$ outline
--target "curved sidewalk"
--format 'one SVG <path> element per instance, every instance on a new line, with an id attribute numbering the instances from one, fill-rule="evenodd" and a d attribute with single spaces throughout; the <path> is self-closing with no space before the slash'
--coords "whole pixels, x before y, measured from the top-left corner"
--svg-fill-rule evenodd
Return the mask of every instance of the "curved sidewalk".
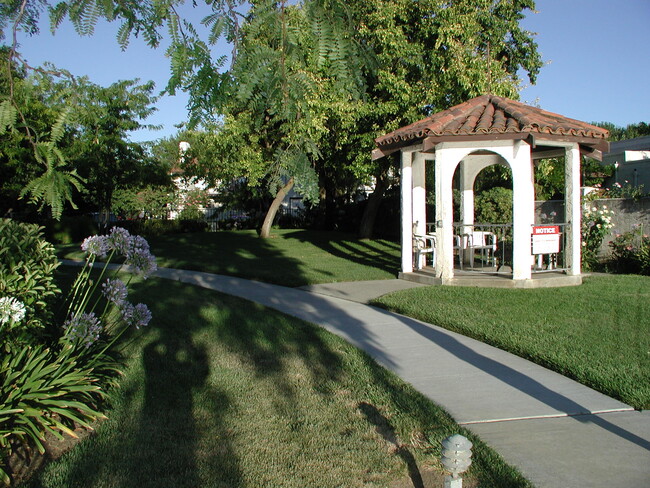
<path id="1" fill-rule="evenodd" d="M 360 303 L 369 297 L 409 286 L 397 281 L 325 285 L 296 289 L 220 275 L 162 268 L 156 272 L 156 276 L 192 284 L 247 299 L 321 326 L 367 352 L 379 363 L 393 371 L 451 414 L 458 423 L 473 431 L 540 488 L 573 487 L 609 488 L 650 486 L 650 411 L 639 412 L 624 404 L 533 363 L 480 342 L 429 324 Z"/>

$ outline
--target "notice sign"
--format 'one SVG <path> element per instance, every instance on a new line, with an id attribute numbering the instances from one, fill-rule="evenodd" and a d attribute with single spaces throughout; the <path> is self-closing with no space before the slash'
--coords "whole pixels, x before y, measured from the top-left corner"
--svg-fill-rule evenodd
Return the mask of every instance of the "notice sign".
<path id="1" fill-rule="evenodd" d="M 536 255 L 539 254 L 549 254 L 558 253 L 560 250 L 560 230 L 559 226 L 548 225 L 550 226 L 534 226 L 532 236 L 532 254 Z"/>

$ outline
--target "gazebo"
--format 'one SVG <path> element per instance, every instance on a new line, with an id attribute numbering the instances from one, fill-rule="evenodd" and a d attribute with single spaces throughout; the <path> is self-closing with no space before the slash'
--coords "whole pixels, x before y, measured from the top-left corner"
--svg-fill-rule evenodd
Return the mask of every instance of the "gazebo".
<path id="1" fill-rule="evenodd" d="M 492 250 L 507 243 L 472 242 L 472 237 L 484 238 L 487 233 L 477 231 L 478 224 L 474 222 L 474 183 L 480 171 L 494 164 L 508 165 L 511 169 L 513 189 L 513 214 L 507 262 L 495 262 L 493 268 L 508 269 L 509 286 L 520 287 L 540 286 L 541 280 L 533 280 L 536 270 L 553 271 L 556 278 L 560 276 L 564 284 L 581 284 L 580 257 L 581 253 L 580 156 L 584 155 L 600 160 L 609 147 L 607 130 L 495 95 L 483 95 L 377 138 L 373 160 L 401 151 L 401 277 L 431 283 L 458 284 L 454 266 L 456 259 L 461 269 L 468 253 L 473 261 L 473 247 Z M 564 156 L 565 174 L 565 194 L 563 222 L 550 226 L 535 225 L 534 165 L 539 159 Z M 425 170 L 427 162 L 435 167 L 435 216 L 427 223 Z M 459 221 L 454 224 L 452 190 L 454 181 L 461 196 Z M 421 254 L 418 250 L 428 252 L 433 259 L 426 281 Z M 539 266 L 545 256 L 550 259 L 561 252 L 561 265 Z M 418 249 L 420 237 L 426 239 L 425 249 Z"/>

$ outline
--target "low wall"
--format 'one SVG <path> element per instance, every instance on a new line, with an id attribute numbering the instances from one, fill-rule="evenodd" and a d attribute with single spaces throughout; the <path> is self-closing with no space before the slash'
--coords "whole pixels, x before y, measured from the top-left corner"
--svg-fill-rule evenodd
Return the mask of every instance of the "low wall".
<path id="1" fill-rule="evenodd" d="M 614 211 L 613 220 L 614 225 L 612 228 L 609 235 L 604 238 L 600 253 L 604 255 L 609 253 L 608 242 L 614 238 L 616 234 L 620 234 L 631 231 L 638 225 L 642 225 L 646 234 L 650 234 L 650 197 L 645 197 L 637 200 L 617 198 L 611 199 L 601 199 L 590 202 L 591 206 L 601 209 L 606 206 L 610 210 Z M 535 203 L 536 219 L 536 223 L 549 223 L 562 222 L 564 218 L 564 201 L 539 201 Z"/>

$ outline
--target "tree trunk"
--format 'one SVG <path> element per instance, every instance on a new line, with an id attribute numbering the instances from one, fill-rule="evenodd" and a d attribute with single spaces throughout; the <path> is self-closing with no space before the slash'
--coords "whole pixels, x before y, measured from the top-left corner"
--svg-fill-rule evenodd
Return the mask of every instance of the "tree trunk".
<path id="1" fill-rule="evenodd" d="M 260 238 L 266 238 L 270 237 L 270 233 L 273 222 L 279 208 L 283 200 L 294 185 L 294 179 L 292 176 L 282 189 L 281 188 L 276 195 L 267 212 L 260 231 Z"/>
<path id="2" fill-rule="evenodd" d="M 386 171 L 381 171 L 376 178 L 376 182 L 375 189 L 368 198 L 367 202 L 361 222 L 358 235 L 360 239 L 368 239 L 372 238 L 375 222 L 382 199 L 385 192 L 388 187 L 388 175 Z"/>

